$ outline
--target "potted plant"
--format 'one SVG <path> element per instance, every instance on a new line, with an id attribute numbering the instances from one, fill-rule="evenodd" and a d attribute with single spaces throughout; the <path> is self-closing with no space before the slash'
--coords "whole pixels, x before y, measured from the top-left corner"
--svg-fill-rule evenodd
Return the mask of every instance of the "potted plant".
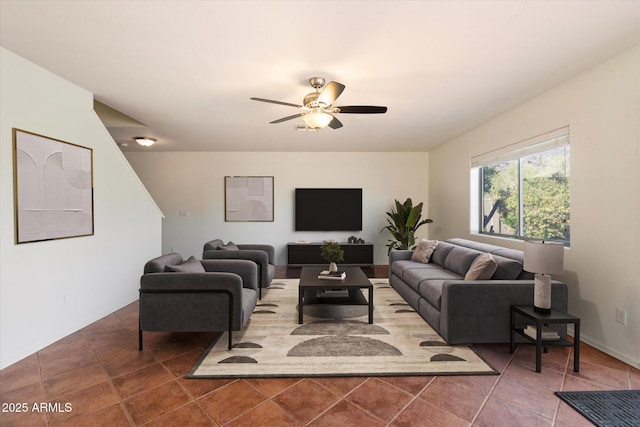
<path id="1" fill-rule="evenodd" d="M 341 248 L 339 242 L 326 242 L 321 248 L 321 256 L 330 263 L 329 267 L 329 271 L 334 272 L 338 270 L 336 263 L 344 260 L 344 252 Z"/>
<path id="2" fill-rule="evenodd" d="M 380 231 L 388 230 L 392 235 L 394 240 L 390 239 L 387 245 L 389 253 L 393 249 L 415 249 L 415 233 L 419 227 L 425 224 L 434 222 L 430 219 L 425 219 L 420 222 L 423 203 L 421 202 L 414 206 L 411 198 L 408 198 L 403 204 L 395 199 L 395 210 L 392 208 L 391 212 L 386 212 L 387 220 L 388 225 Z"/>

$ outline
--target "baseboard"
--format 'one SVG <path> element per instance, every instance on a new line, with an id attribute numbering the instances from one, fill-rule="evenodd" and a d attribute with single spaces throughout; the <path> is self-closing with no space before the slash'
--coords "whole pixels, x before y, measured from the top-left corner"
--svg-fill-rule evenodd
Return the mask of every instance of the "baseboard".
<path id="1" fill-rule="evenodd" d="M 587 336 L 581 332 L 580 341 L 585 343 L 592 347 L 631 366 L 637 368 L 635 369 L 640 369 L 640 360 L 635 360 L 629 356 L 619 352 L 602 343 Z M 571 335 L 573 336 L 573 331 L 571 331 Z"/>

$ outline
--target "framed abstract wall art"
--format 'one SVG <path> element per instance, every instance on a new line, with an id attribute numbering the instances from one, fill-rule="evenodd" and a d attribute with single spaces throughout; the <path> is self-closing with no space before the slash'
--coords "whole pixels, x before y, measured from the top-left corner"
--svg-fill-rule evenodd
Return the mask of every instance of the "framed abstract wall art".
<path id="1" fill-rule="evenodd" d="M 225 222 L 274 222 L 274 178 L 263 176 L 225 176 Z"/>
<path id="2" fill-rule="evenodd" d="M 93 205 L 93 151 L 89 148 L 14 128 L 13 130 L 14 162 L 15 242 L 22 243 L 94 235 Z"/>

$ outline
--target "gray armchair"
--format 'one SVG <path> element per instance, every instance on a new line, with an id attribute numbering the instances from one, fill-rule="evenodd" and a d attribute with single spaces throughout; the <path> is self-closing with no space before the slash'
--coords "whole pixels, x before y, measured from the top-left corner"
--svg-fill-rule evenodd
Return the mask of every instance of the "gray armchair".
<path id="1" fill-rule="evenodd" d="M 211 259 L 239 259 L 248 260 L 253 262 L 258 266 L 259 286 L 259 297 L 261 300 L 262 294 L 262 288 L 268 288 L 275 275 L 275 250 L 273 246 L 265 244 L 236 244 L 229 242 L 225 245 L 223 241 L 219 239 L 215 239 L 204 244 L 202 260 Z"/>
<path id="2" fill-rule="evenodd" d="M 185 261 L 180 254 L 172 253 L 148 261 L 144 267 L 144 273 L 140 280 L 139 325 L 139 350 L 142 351 L 143 343 L 142 331 L 179 331 L 184 332 L 207 331 L 228 331 L 230 350 L 233 330 L 241 330 L 249 319 L 257 303 L 258 273 L 256 263 L 245 260 L 198 260 L 192 257 Z"/>

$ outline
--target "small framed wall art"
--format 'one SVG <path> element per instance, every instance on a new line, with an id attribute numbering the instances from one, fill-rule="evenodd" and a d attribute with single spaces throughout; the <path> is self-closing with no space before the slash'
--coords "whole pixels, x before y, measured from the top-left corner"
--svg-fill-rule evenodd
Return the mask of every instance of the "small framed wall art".
<path id="1" fill-rule="evenodd" d="M 93 153 L 92 149 L 18 129 L 13 129 L 15 230 L 15 240 L 18 244 L 22 243 L 94 235 L 93 204 L 93 173 L 92 169 Z"/>
<path id="2" fill-rule="evenodd" d="M 225 222 L 274 222 L 274 177 L 270 176 L 225 176 Z"/>

